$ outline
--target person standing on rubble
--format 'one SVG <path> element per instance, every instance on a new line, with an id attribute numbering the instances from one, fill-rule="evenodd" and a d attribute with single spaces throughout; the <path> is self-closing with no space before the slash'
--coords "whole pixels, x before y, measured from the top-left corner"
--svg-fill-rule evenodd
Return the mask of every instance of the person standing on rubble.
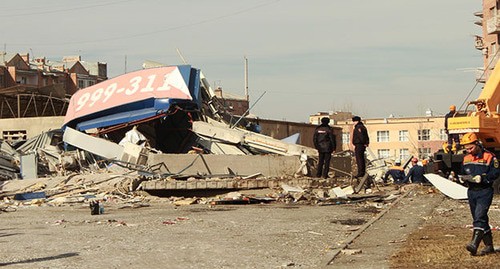
<path id="1" fill-rule="evenodd" d="M 483 148 L 478 139 L 476 133 L 467 133 L 462 138 L 461 144 L 463 145 L 467 153 L 463 160 L 461 172 L 459 176 L 460 183 L 466 183 L 468 187 L 467 194 L 470 210 L 473 220 L 473 234 L 471 242 L 466 245 L 466 249 L 473 255 L 476 255 L 480 243 L 482 240 L 485 246 L 478 255 L 485 255 L 495 252 L 493 245 L 493 241 L 491 229 L 489 223 L 488 211 L 493 199 L 494 191 L 492 186 L 494 181 L 500 174 L 499 163 L 494 154 Z"/>
<path id="2" fill-rule="evenodd" d="M 460 144 L 459 135 L 457 134 L 450 134 L 448 128 L 448 119 L 453 117 L 457 114 L 455 105 L 451 105 L 449 108 L 449 113 L 446 114 L 444 122 L 445 132 L 447 135 L 447 147 L 448 153 L 452 153 L 453 151 L 452 150 L 453 142 L 455 142 L 455 149 L 457 152 L 460 148 Z"/>
<path id="3" fill-rule="evenodd" d="M 335 137 L 333 133 L 333 128 L 329 126 L 330 119 L 327 117 L 322 117 L 320 125 L 316 127 L 313 138 L 314 145 L 318 152 L 319 156 L 316 176 L 319 177 L 328 178 L 328 176 L 332 152 L 336 149 L 336 144 Z"/>
<path id="4" fill-rule="evenodd" d="M 354 125 L 351 137 L 352 144 L 354 147 L 355 156 L 357 165 L 357 173 L 356 177 L 360 178 L 364 176 L 366 172 L 366 168 L 365 153 L 366 149 L 369 145 L 369 138 L 368 134 L 367 129 L 361 121 L 361 117 L 357 116 L 352 117 L 352 121 Z"/>

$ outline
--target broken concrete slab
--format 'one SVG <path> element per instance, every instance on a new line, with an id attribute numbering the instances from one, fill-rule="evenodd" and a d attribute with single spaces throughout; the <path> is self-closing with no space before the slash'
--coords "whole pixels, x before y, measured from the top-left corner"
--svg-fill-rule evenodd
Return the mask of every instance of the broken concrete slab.
<path id="1" fill-rule="evenodd" d="M 220 155 L 202 154 L 203 160 L 199 155 L 191 154 L 150 154 L 148 157 L 148 164 L 151 166 L 161 163 L 165 164 L 171 174 L 204 175 L 215 174 L 227 174 L 227 166 L 237 175 L 243 176 L 252 175 L 256 173 L 260 173 L 265 177 L 279 177 L 288 176 L 292 177 L 295 172 L 300 165 L 299 156 L 260 155 Z"/>
<path id="2" fill-rule="evenodd" d="M 81 149 L 85 150 L 102 157 L 109 159 L 119 159 L 123 154 L 124 148 L 118 144 L 99 138 L 91 136 L 66 126 L 63 137 L 63 141 L 66 143 Z"/>
<path id="3" fill-rule="evenodd" d="M 232 128 L 222 123 L 213 121 L 208 122 L 196 121 L 193 124 L 193 132 L 194 132 L 201 136 L 229 143 L 246 145 L 256 149 L 270 153 L 288 156 L 298 156 L 304 153 L 310 156 L 316 156 L 317 152 L 315 149 L 295 144 L 291 144 L 268 136 L 245 130 L 238 128 Z"/>

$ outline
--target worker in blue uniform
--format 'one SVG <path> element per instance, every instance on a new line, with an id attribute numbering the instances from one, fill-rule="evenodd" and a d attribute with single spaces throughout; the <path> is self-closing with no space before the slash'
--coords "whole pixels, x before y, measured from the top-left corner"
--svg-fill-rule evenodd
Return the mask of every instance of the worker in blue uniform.
<path id="1" fill-rule="evenodd" d="M 404 170 L 402 166 L 401 168 L 401 162 L 398 160 L 396 160 L 394 166 L 391 166 L 387 172 L 386 171 L 383 181 L 385 185 L 388 181 L 390 177 L 391 179 L 392 177 L 394 184 L 401 184 L 403 181 L 405 177 Z"/>
<path id="2" fill-rule="evenodd" d="M 412 165 L 408 173 L 405 177 L 403 181 L 403 184 L 409 183 L 411 179 L 411 183 L 418 183 L 422 184 L 427 182 L 427 180 L 424 175 L 425 171 L 424 167 L 420 165 L 418 165 L 418 158 L 414 157 L 413 157 L 411 161 Z"/>
<path id="3" fill-rule="evenodd" d="M 485 255 L 495 252 L 494 248 L 492 235 L 489 223 L 488 211 L 492 202 L 494 191 L 492 186 L 494 181 L 500 174 L 499 163 L 495 155 L 482 147 L 475 133 L 467 133 L 462 138 L 461 144 L 463 145 L 467 153 L 464 157 L 461 172 L 459 176 L 460 181 L 466 183 L 468 187 L 467 194 L 470 210 L 473 220 L 473 234 L 471 242 L 466 245 L 466 249 L 473 255 L 477 255 L 478 248 L 482 240 L 485 246 L 478 255 Z"/>

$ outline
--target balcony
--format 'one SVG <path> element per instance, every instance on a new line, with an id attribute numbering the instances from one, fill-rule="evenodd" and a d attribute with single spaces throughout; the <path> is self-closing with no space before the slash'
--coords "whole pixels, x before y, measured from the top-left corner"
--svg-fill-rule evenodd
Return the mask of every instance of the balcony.
<path id="1" fill-rule="evenodd" d="M 484 45 L 483 38 L 481 36 L 475 35 L 474 38 L 475 36 L 475 40 L 474 42 L 475 48 L 479 50 L 483 50 L 484 49 Z"/>
<path id="2" fill-rule="evenodd" d="M 495 34 L 500 33 L 500 18 L 497 16 L 495 16 L 487 20 L 486 29 L 487 33 L 490 34 Z"/>
<path id="3" fill-rule="evenodd" d="M 484 68 L 479 68 L 476 70 L 475 77 L 476 81 L 480 83 L 485 83 L 487 79 L 487 74 L 483 74 L 484 72 Z"/>

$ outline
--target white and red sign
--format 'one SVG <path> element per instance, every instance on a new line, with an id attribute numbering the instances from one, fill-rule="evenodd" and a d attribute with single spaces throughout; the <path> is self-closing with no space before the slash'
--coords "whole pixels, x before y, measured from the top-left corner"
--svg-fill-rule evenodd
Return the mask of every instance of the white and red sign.
<path id="1" fill-rule="evenodd" d="M 65 117 L 64 124 L 74 119 L 100 111 L 124 104 L 152 98 L 171 98 L 192 100 L 189 90 L 177 66 L 169 66 L 142 70 L 125 74 L 120 76 L 80 90 L 71 97 L 69 106 Z"/>

